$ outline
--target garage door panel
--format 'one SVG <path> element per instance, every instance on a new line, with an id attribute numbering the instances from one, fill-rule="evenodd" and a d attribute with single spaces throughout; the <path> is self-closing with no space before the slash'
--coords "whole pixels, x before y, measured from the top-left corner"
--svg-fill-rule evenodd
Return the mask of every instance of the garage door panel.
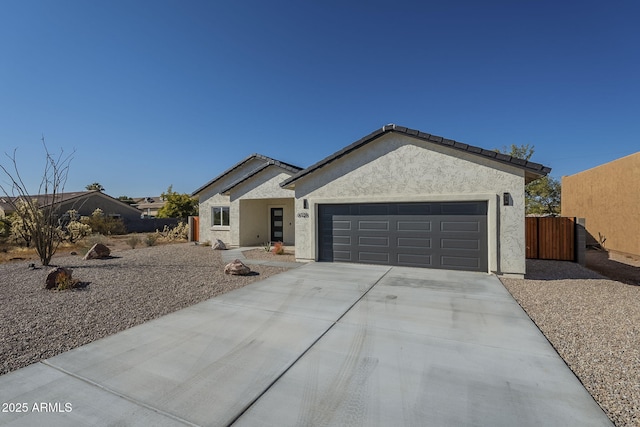
<path id="1" fill-rule="evenodd" d="M 428 238 L 401 238 L 403 237 L 397 239 L 397 249 L 415 248 L 426 249 L 431 249 L 432 245 L 432 239 Z"/>
<path id="2" fill-rule="evenodd" d="M 462 257 L 440 256 L 440 262 L 441 268 L 450 269 L 472 270 L 480 268 L 480 262 L 478 258 L 472 257 Z"/>
<path id="3" fill-rule="evenodd" d="M 334 220 L 333 223 L 333 229 L 336 230 L 351 230 L 351 228 L 352 224 L 350 220 Z"/>
<path id="4" fill-rule="evenodd" d="M 432 267 L 432 255 L 424 255 L 406 254 L 402 254 L 398 254 L 397 259 L 397 265 L 404 266 L 427 267 Z"/>
<path id="5" fill-rule="evenodd" d="M 352 243 L 351 236 L 346 235 L 348 236 L 334 236 L 333 239 L 334 245 L 343 245 L 350 246 Z"/>
<path id="6" fill-rule="evenodd" d="M 452 269 L 482 271 L 488 271 L 486 208 L 486 202 L 436 202 L 432 203 L 411 203 L 324 205 L 318 207 L 319 260 L 323 260 Z"/>
<path id="7" fill-rule="evenodd" d="M 396 231 L 406 231 L 408 232 L 413 231 L 417 231 L 428 232 L 432 231 L 432 225 L 431 221 L 427 220 L 416 221 L 396 220 Z"/>
<path id="8" fill-rule="evenodd" d="M 457 222 L 444 220 L 440 222 L 440 231 L 445 232 L 462 232 L 460 233 L 476 232 L 476 233 L 480 231 L 480 225 L 478 221 L 461 221 Z"/>
<path id="9" fill-rule="evenodd" d="M 440 249 L 465 249 L 480 250 L 479 246 L 480 242 L 478 239 L 456 239 L 444 238 L 440 240 Z"/>
<path id="10" fill-rule="evenodd" d="M 358 239 L 358 244 L 361 246 L 373 246 L 385 248 L 389 248 L 389 237 L 364 237 L 360 236 Z"/>
<path id="11" fill-rule="evenodd" d="M 357 231 L 377 230 L 388 231 L 389 229 L 389 221 L 376 221 L 367 220 L 363 221 L 358 221 Z"/>
<path id="12" fill-rule="evenodd" d="M 358 261 L 365 263 L 378 263 L 389 264 L 390 258 L 388 252 L 371 252 L 360 251 L 358 254 Z"/>

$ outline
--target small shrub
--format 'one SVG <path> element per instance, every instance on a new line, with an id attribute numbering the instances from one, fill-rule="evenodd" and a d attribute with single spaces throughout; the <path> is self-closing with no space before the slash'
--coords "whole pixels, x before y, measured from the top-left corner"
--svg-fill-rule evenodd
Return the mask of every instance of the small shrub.
<path id="1" fill-rule="evenodd" d="M 122 219 L 106 216 L 101 209 L 97 208 L 90 217 L 82 217 L 81 221 L 89 226 L 95 232 L 105 235 L 119 235 L 126 234 L 126 228 Z"/>
<path id="2" fill-rule="evenodd" d="M 144 242 L 148 247 L 155 246 L 157 243 L 158 238 L 158 234 L 156 233 L 154 234 L 147 234 L 144 240 Z"/>
<path id="3" fill-rule="evenodd" d="M 166 224 L 163 230 L 162 235 L 167 241 L 172 242 L 178 240 L 188 240 L 188 234 L 189 228 L 187 223 L 183 222 L 179 222 L 176 226 L 170 229 Z"/>
<path id="4" fill-rule="evenodd" d="M 285 253 L 285 249 L 283 243 L 284 242 L 276 242 L 272 250 L 272 253 L 276 255 L 282 255 Z"/>
<path id="5" fill-rule="evenodd" d="M 88 225 L 74 220 L 69 223 L 66 227 L 66 236 L 67 240 L 72 243 L 85 237 L 91 235 L 92 231 L 91 227 Z"/>
<path id="6" fill-rule="evenodd" d="M 133 249 L 135 249 L 137 245 L 138 245 L 141 243 L 141 239 L 137 236 L 129 236 L 131 237 L 127 238 L 126 243 Z"/>
<path id="7" fill-rule="evenodd" d="M 271 242 L 265 242 L 262 246 L 264 252 L 270 252 L 271 250 Z"/>

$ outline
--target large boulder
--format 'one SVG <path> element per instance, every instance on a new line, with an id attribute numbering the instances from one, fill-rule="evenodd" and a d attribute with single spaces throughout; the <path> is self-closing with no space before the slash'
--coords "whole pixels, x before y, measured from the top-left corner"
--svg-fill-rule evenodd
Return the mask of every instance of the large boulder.
<path id="1" fill-rule="evenodd" d="M 45 283 L 45 289 L 49 289 L 58 288 L 59 284 L 65 282 L 71 281 L 72 277 L 72 269 L 67 268 L 63 267 L 58 267 L 50 270 L 46 278 Z"/>
<path id="2" fill-rule="evenodd" d="M 250 268 L 243 263 L 239 259 L 235 259 L 235 260 L 225 266 L 224 271 L 225 274 L 238 275 L 247 275 L 251 272 Z"/>
<path id="3" fill-rule="evenodd" d="M 212 248 L 215 250 L 225 250 L 227 249 L 226 246 L 221 240 L 217 239 L 216 239 L 212 245 Z"/>
<path id="4" fill-rule="evenodd" d="M 83 258 L 85 260 L 105 258 L 110 256 L 110 249 L 103 244 L 97 243 L 91 248 Z"/>

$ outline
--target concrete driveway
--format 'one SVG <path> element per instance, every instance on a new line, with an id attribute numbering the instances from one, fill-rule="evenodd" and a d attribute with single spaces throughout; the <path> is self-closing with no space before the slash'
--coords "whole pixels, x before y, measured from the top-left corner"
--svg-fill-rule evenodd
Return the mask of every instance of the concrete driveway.
<path id="1" fill-rule="evenodd" d="M 345 425 L 568 426 L 611 425 L 606 416 L 495 276 L 477 273 L 347 264 L 311 263 L 0 377 L 0 425 L 138 425 L 341 426 Z M 27 412 L 15 412 L 16 405 L 24 403 Z"/>

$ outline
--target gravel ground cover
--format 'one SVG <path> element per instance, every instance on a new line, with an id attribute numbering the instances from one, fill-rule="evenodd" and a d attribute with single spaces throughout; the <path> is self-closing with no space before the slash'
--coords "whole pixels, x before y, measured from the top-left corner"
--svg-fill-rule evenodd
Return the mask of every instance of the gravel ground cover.
<path id="1" fill-rule="evenodd" d="M 640 426 L 640 286 L 612 280 L 575 263 L 558 261 L 527 260 L 527 274 L 525 279 L 500 278 L 504 285 L 532 319 L 616 426 Z"/>
<path id="2" fill-rule="evenodd" d="M 273 254 L 271 251 L 267 252 L 260 248 L 243 251 L 243 253 L 247 258 L 252 259 L 257 259 L 278 262 L 296 262 L 294 252 L 289 249 L 286 249 L 284 254 L 279 255 Z"/>
<path id="3" fill-rule="evenodd" d="M 125 250 L 112 250 L 111 258 L 99 260 L 82 260 L 81 256 L 57 256 L 51 264 L 73 268 L 73 278 L 90 283 L 85 289 L 62 291 L 44 290 L 43 286 L 49 267 L 29 269 L 26 260 L 0 264 L 0 367 L 0 375 L 17 369 L 161 316 L 281 272 L 286 269 L 263 266 L 250 266 L 254 274 L 249 276 L 230 276 L 223 273 L 224 266 L 220 252 L 207 247 L 182 243 Z"/>

